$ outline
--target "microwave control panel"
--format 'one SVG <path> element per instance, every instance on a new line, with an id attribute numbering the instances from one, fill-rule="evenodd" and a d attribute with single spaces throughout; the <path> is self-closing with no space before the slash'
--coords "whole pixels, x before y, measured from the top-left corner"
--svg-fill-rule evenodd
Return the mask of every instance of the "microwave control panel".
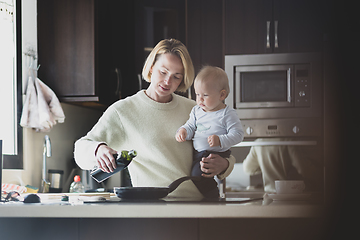
<path id="1" fill-rule="evenodd" d="M 311 92 L 310 65 L 308 64 L 297 64 L 296 66 L 295 64 L 294 85 L 295 94 L 294 98 L 295 106 L 298 107 L 310 107 L 311 99 Z"/>

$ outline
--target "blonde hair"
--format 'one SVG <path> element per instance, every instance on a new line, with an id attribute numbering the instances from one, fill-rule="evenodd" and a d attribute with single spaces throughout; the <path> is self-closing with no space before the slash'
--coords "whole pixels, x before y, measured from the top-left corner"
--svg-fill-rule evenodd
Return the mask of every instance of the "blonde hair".
<path id="1" fill-rule="evenodd" d="M 162 54 L 170 53 L 176 55 L 181 59 L 184 69 L 184 76 L 182 81 L 176 91 L 182 92 L 186 92 L 187 89 L 192 85 L 194 77 L 194 69 L 192 61 L 187 49 L 185 45 L 178 40 L 174 39 L 166 39 L 161 41 L 156 45 L 147 58 L 144 65 L 142 72 L 143 77 L 147 82 L 151 82 L 151 69 L 152 67 Z"/>
<path id="2" fill-rule="evenodd" d="M 195 82 L 203 82 L 201 83 L 210 82 L 211 80 L 211 84 L 217 84 L 220 90 L 225 90 L 226 92 L 226 98 L 230 92 L 229 83 L 228 78 L 226 72 L 222 69 L 218 67 L 210 66 L 204 66 L 199 72 L 195 79 Z"/>

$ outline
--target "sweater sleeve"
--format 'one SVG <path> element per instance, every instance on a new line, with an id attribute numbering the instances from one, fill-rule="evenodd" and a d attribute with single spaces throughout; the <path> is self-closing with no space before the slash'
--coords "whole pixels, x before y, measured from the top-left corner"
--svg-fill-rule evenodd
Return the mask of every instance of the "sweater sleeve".
<path id="1" fill-rule="evenodd" d="M 236 161 L 235 157 L 231 155 L 230 156 L 229 158 L 225 158 L 228 160 L 229 164 L 228 168 L 221 174 L 217 175 L 217 177 L 221 180 L 222 180 L 229 176 L 231 173 L 234 167 L 234 165 Z"/>
<path id="2" fill-rule="evenodd" d="M 254 175 L 262 173 L 261 172 L 260 163 L 259 165 L 258 159 L 259 157 L 257 156 L 256 149 L 259 147 L 251 147 L 249 153 L 243 162 L 243 168 L 244 172 L 250 175 Z"/>
<path id="3" fill-rule="evenodd" d="M 112 143 L 116 142 L 120 142 L 122 137 L 122 126 L 117 112 L 114 107 L 109 107 L 104 113 L 103 115 L 87 135 L 81 138 L 75 142 L 74 157 L 76 162 L 80 168 L 85 169 L 92 169 L 96 164 L 95 152 L 98 146 L 103 143 L 113 148 Z M 110 129 L 117 129 L 116 133 Z"/>

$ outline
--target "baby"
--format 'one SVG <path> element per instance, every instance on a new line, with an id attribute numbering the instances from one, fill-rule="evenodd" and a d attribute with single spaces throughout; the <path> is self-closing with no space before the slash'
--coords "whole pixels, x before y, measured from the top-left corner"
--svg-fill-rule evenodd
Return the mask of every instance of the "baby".
<path id="1" fill-rule="evenodd" d="M 192 171 L 192 176 L 201 176 L 203 173 L 200 168 L 200 163 L 203 157 L 207 157 L 210 153 L 215 153 L 226 159 L 230 156 L 230 147 L 239 143 L 243 140 L 244 133 L 238 116 L 235 110 L 226 105 L 224 102 L 229 93 L 229 88 L 228 79 L 225 71 L 220 68 L 211 66 L 207 66 L 201 69 L 194 82 L 197 105 L 193 107 L 188 121 L 182 126 L 178 130 L 175 137 L 178 142 L 182 142 L 193 139 L 193 145 L 195 150 Z M 217 182 L 212 178 L 202 178 L 202 181 L 193 181 L 203 195 L 210 198 L 218 196 Z"/>

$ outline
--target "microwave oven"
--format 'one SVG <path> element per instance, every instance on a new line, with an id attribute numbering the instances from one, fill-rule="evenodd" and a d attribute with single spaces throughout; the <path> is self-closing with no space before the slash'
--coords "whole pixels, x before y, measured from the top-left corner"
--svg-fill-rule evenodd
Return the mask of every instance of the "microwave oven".
<path id="1" fill-rule="evenodd" d="M 247 132 L 253 134 L 253 127 L 248 127 L 251 125 L 261 126 L 264 128 L 259 136 L 291 136 L 291 134 L 301 135 L 299 129 L 299 125 L 303 126 L 301 132 L 304 136 L 314 134 L 314 129 L 321 128 L 317 123 L 321 125 L 323 98 L 322 57 L 321 53 L 285 53 L 283 54 L 229 55 L 225 56 L 225 70 L 229 78 L 230 94 L 226 99 L 225 103 L 235 109 Z M 279 129 L 284 129 L 289 128 L 280 132 Z"/>

